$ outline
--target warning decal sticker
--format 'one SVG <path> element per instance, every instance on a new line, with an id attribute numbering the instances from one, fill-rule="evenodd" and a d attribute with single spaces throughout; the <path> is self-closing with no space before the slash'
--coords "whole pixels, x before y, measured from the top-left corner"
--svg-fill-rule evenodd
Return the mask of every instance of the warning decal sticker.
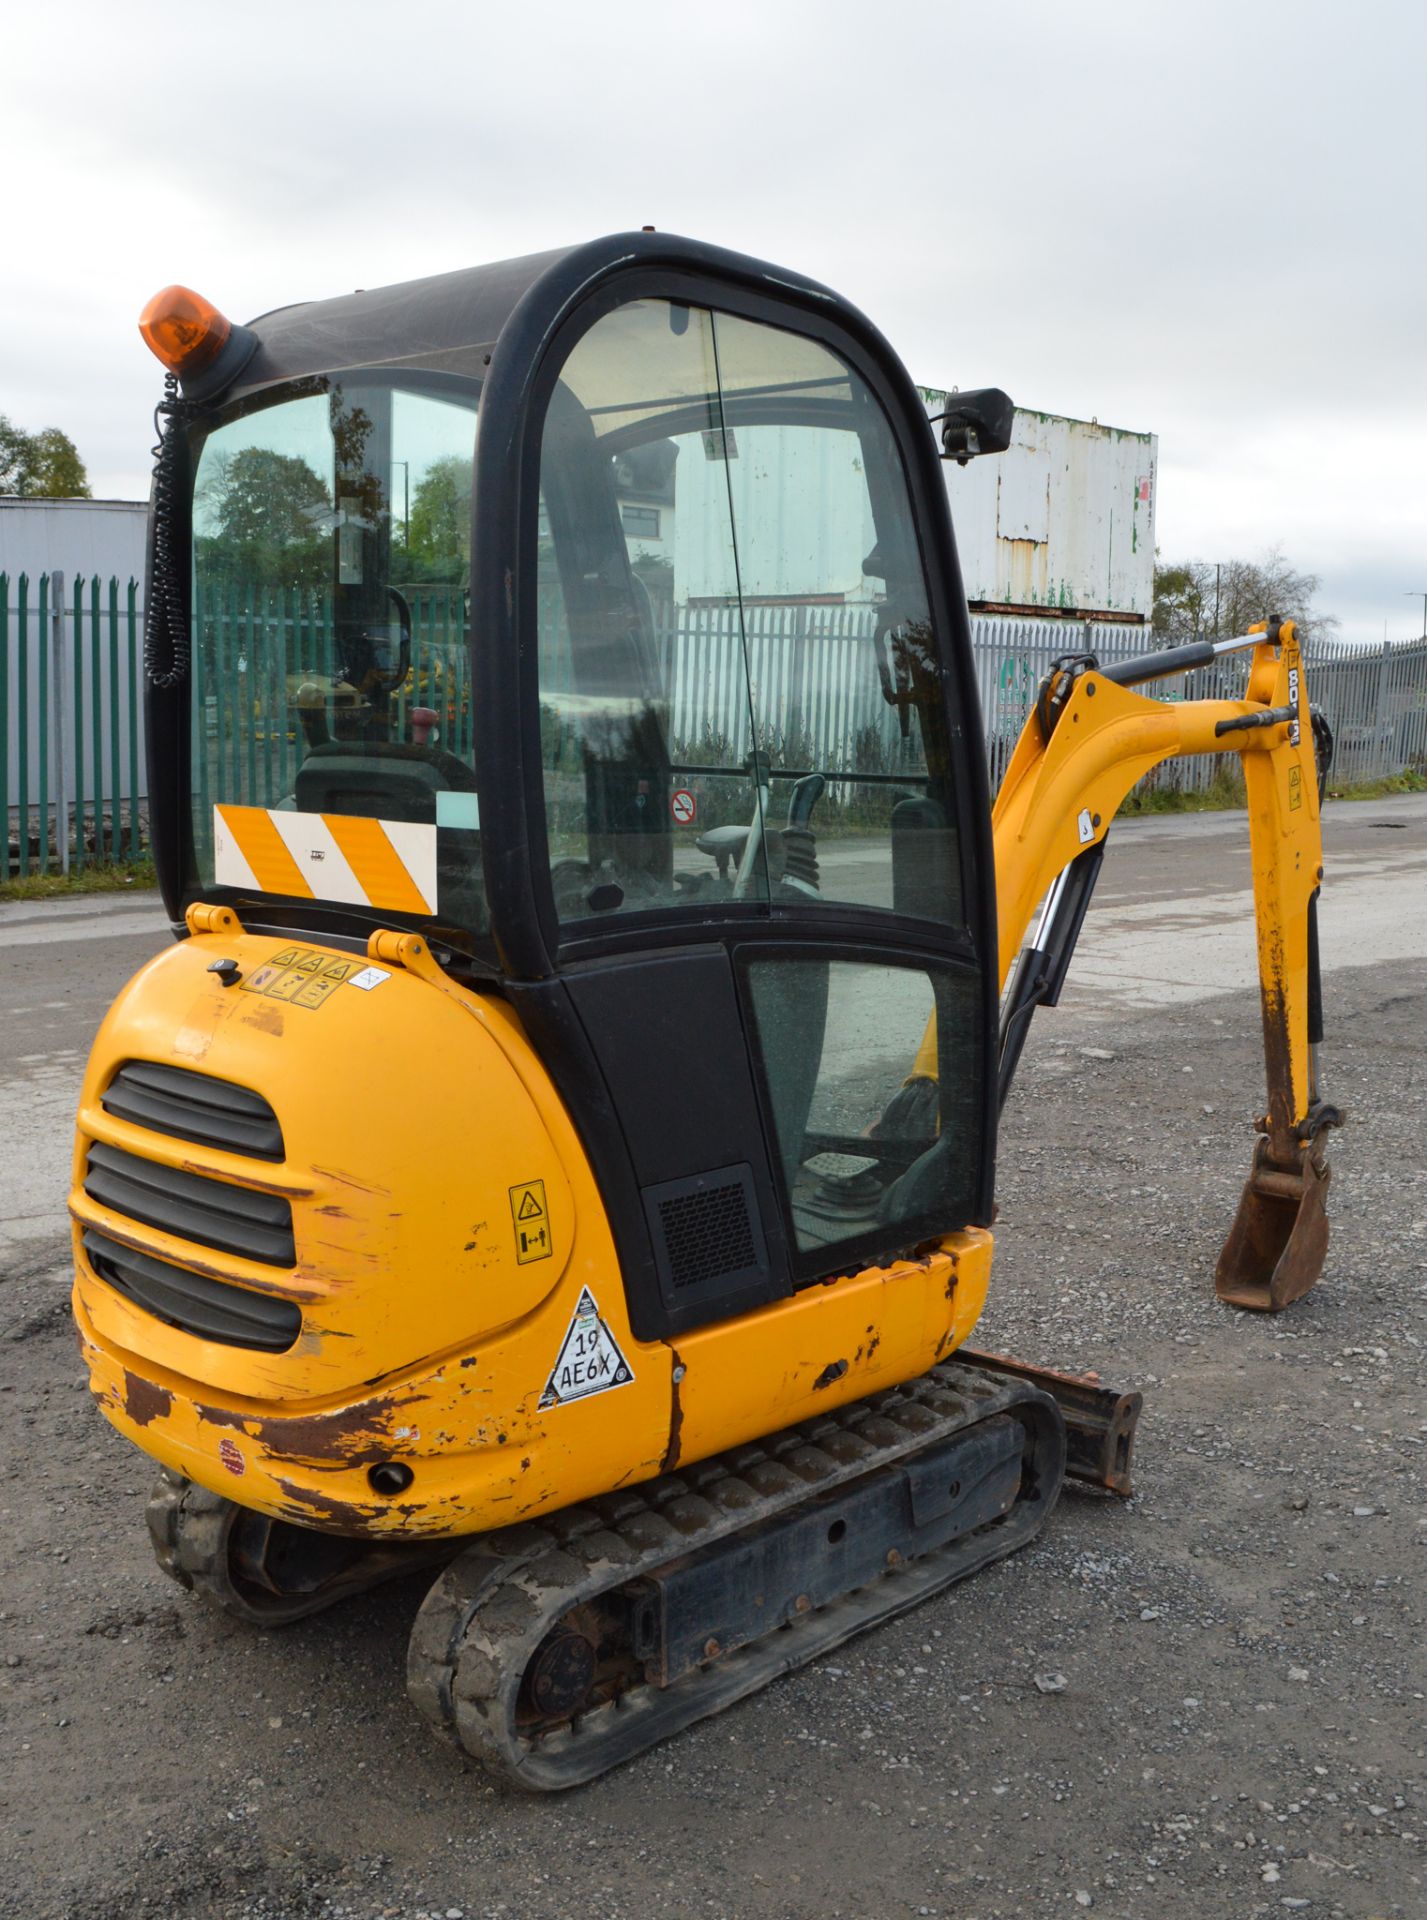
<path id="1" fill-rule="evenodd" d="M 542 1409 L 589 1397 L 632 1382 L 634 1376 L 588 1289 L 582 1289 L 574 1314 L 553 1369 L 538 1403 Z"/>
<path id="2" fill-rule="evenodd" d="M 307 1008 L 320 1007 L 334 990 L 352 976 L 359 964 L 356 960 L 336 960 L 329 954 L 302 948 L 288 948 L 277 954 L 240 983 L 240 992 L 258 994 Z"/>
<path id="3" fill-rule="evenodd" d="M 537 1180 L 519 1184 L 508 1189 L 515 1233 L 517 1264 L 524 1264 L 550 1257 L 552 1249 L 544 1182 Z"/>

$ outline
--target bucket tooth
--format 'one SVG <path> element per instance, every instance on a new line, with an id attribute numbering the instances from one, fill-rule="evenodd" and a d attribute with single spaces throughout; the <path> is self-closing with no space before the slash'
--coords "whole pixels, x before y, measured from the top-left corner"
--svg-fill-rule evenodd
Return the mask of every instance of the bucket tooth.
<path id="1" fill-rule="evenodd" d="M 1236 1216 L 1216 1268 L 1216 1293 L 1222 1301 L 1239 1308 L 1277 1313 L 1311 1289 L 1321 1275 L 1330 1235 L 1325 1203 L 1331 1172 L 1316 1140 L 1299 1147 L 1296 1167 L 1285 1168 L 1270 1157 L 1270 1140 L 1257 1142 L 1251 1174 L 1243 1189 Z"/>

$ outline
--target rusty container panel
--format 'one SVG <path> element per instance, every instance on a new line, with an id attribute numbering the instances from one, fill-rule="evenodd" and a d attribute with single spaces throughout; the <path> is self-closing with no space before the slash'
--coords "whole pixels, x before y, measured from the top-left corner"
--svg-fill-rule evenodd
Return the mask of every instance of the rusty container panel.
<path id="1" fill-rule="evenodd" d="M 1018 408 L 1010 447 L 1004 454 L 973 459 L 965 468 L 946 461 L 944 468 L 967 598 L 975 608 L 1148 622 L 1152 613 L 1157 436 Z M 948 398 L 942 390 L 922 389 L 930 414 L 940 412 Z"/>

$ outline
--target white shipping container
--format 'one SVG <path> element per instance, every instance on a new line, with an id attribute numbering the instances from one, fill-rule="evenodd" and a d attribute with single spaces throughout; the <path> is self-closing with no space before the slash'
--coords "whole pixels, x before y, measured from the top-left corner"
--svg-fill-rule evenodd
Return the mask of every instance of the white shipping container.
<path id="1" fill-rule="evenodd" d="M 1157 437 L 1018 408 L 1007 452 L 943 464 L 967 598 L 976 611 L 1148 623 L 1152 614 Z M 640 546 L 641 554 L 669 556 L 676 602 L 720 598 L 729 591 L 733 563 L 725 526 L 730 510 L 739 529 L 738 578 L 744 597 L 755 599 L 839 598 L 853 605 L 877 598 L 882 583 L 862 577 L 859 561 L 876 540 L 870 517 L 860 512 L 858 526 L 841 524 L 859 493 L 857 444 L 797 427 L 740 427 L 728 462 L 700 460 L 694 436 L 687 436 L 677 464 L 677 511 L 671 490 L 661 520 L 662 547 Z M 930 416 L 942 411 L 950 397 L 939 390 L 921 389 Z M 754 509 L 755 494 L 778 499 L 777 513 Z"/>
<path id="2" fill-rule="evenodd" d="M 717 458 L 701 457 L 699 443 L 715 436 L 683 435 L 672 485 L 677 485 L 677 506 L 669 506 L 664 519 L 673 567 L 673 595 L 677 603 L 723 600 L 736 586 L 746 600 L 868 602 L 881 592 L 883 584 L 864 575 L 861 563 L 876 541 L 856 437 L 797 425 L 739 425 L 710 448 Z M 736 560 L 731 532 L 738 528 Z"/>
<path id="3" fill-rule="evenodd" d="M 967 600 L 978 610 L 1048 613 L 1149 623 L 1153 607 L 1154 527 L 1158 436 L 1017 408 L 1010 447 L 1002 454 L 977 457 L 964 466 L 943 462 Z M 940 412 L 956 397 L 938 389 L 921 389 L 930 416 Z"/>

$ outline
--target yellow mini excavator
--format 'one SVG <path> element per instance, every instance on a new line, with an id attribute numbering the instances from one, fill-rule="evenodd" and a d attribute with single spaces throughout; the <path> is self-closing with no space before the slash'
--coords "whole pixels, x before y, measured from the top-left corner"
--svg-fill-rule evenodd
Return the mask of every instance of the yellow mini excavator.
<path id="1" fill-rule="evenodd" d="M 410 1638 L 409 1693 L 432 1726 L 504 1780 L 542 1790 L 582 1782 L 1024 1543 L 1056 1500 L 1066 1470 L 1125 1491 L 1137 1396 L 964 1349 L 988 1289 L 996 1124 L 1033 1010 L 1057 998 L 1116 810 L 1134 781 L 1171 754 L 1237 752 L 1247 773 L 1269 1095 L 1252 1173 L 1217 1274 L 1226 1301 L 1277 1310 L 1315 1281 L 1327 1246 L 1316 946 L 1321 748 L 1291 624 L 1109 667 L 1068 656 L 1047 677 L 991 812 L 965 606 L 939 463 L 1005 449 L 1011 404 L 996 390 L 958 395 L 932 424 L 901 364 L 866 318 L 827 288 L 749 258 L 649 232 L 274 312 L 242 327 L 181 287 L 155 297 L 140 327 L 168 371 L 153 496 L 145 662 L 152 840 L 175 941 L 127 985 L 100 1028 L 83 1088 L 74 1173 L 75 1319 L 102 1413 L 162 1468 L 148 1517 L 160 1565 L 245 1620 L 280 1625 L 392 1574 L 439 1566 Z M 1134 687 L 1251 647 L 1245 697 L 1165 703 Z"/>

